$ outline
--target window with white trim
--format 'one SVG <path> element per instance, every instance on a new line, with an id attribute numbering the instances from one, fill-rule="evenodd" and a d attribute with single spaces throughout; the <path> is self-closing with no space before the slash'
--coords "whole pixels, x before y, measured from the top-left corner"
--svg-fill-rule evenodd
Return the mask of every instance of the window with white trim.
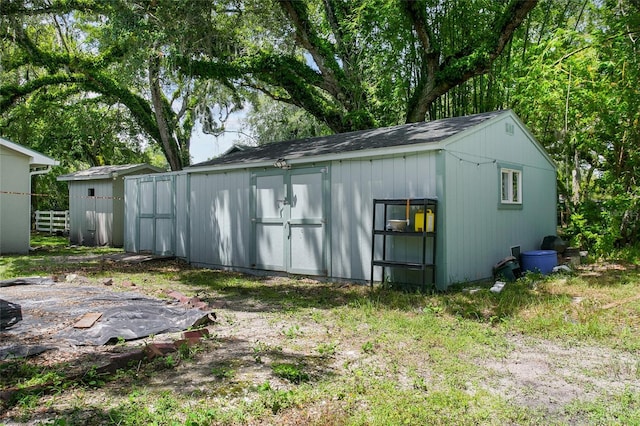
<path id="1" fill-rule="evenodd" d="M 520 170 L 505 168 L 501 168 L 501 203 L 506 204 L 522 204 L 522 171 Z"/>

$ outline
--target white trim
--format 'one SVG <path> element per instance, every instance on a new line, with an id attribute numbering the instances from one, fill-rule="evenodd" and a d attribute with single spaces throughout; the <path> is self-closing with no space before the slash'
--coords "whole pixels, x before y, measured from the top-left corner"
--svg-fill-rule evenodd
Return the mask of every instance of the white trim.
<path id="1" fill-rule="evenodd" d="M 24 155 L 30 158 L 29 164 L 35 168 L 38 168 L 44 166 L 54 166 L 59 165 L 59 162 L 56 160 L 43 154 L 18 144 L 7 140 L 3 138 L 0 138 L 0 145 Z"/>
<path id="2" fill-rule="evenodd" d="M 126 168 L 124 167 L 118 170 L 113 170 L 108 173 L 84 175 L 84 173 L 91 169 L 88 169 L 56 177 L 58 181 L 74 181 L 97 180 L 112 179 L 121 176 L 129 175 L 141 170 L 146 169 L 160 173 L 165 172 L 163 169 L 146 164 L 139 164 Z"/>
<path id="3" fill-rule="evenodd" d="M 523 201 L 522 180 L 522 170 L 506 167 L 500 167 L 500 200 L 501 204 L 512 205 L 522 205 Z M 516 174 L 517 176 L 517 186 L 516 184 L 518 199 L 514 202 L 514 184 L 513 179 Z M 506 187 L 507 191 L 507 199 L 504 198 L 504 191 L 505 187 L 504 176 L 507 175 L 507 183 Z"/>

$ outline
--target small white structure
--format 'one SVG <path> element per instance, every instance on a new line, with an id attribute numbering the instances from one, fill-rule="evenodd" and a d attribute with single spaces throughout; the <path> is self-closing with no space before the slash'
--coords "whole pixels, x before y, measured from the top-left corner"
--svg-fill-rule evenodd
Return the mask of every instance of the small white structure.
<path id="1" fill-rule="evenodd" d="M 27 253 L 29 249 L 31 216 L 30 207 L 31 185 L 31 176 L 49 172 L 51 167 L 59 164 L 56 160 L 18 144 L 0 138 L 0 255 L 7 254 L 22 254 Z"/>
<path id="2" fill-rule="evenodd" d="M 125 165 L 99 166 L 57 177 L 57 181 L 67 181 L 69 186 L 70 240 L 71 244 L 90 246 L 105 246 L 122 247 L 124 230 L 124 176 L 155 173 L 162 172 L 162 169 L 146 164 L 131 164 Z"/>
<path id="3" fill-rule="evenodd" d="M 386 219 L 406 219 L 407 200 L 434 199 L 435 232 L 427 232 L 428 246 L 435 258 L 435 285 L 441 290 L 456 282 L 480 280 L 492 276 L 492 266 L 518 246 L 524 251 L 538 248 L 544 236 L 556 233 L 556 168 L 553 161 L 513 112 L 509 110 L 277 143 L 231 151 L 222 156 L 193 166 L 181 172 L 126 178 L 126 209 L 125 250 L 181 256 L 194 265 L 251 272 L 270 271 L 321 276 L 332 279 L 356 281 L 405 280 L 398 274 L 408 272 L 397 267 L 384 276 L 376 261 L 387 258 L 404 267 L 420 260 L 424 235 L 397 234 L 381 244 L 371 244 L 385 232 L 384 215 L 378 211 L 374 218 L 374 200 L 399 203 Z M 409 218 L 416 222 L 413 210 Z"/>

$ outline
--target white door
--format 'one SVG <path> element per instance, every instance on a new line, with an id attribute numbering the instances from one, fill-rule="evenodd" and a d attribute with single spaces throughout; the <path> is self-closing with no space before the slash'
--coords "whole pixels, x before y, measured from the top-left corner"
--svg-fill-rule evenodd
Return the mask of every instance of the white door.
<path id="1" fill-rule="evenodd" d="M 254 268 L 312 275 L 327 275 L 327 222 L 326 217 L 328 189 L 328 169 L 323 167 L 291 170 L 281 170 L 258 173 L 253 176 L 253 200 L 252 200 L 254 239 L 253 250 Z"/>
<path id="2" fill-rule="evenodd" d="M 141 181 L 139 187 L 139 214 L 138 221 L 139 252 L 148 252 L 161 255 L 173 255 L 175 235 L 174 228 L 174 201 L 173 176 L 150 178 Z"/>
<path id="3" fill-rule="evenodd" d="M 285 194 L 284 174 L 267 174 L 255 177 L 254 191 L 255 207 L 255 214 L 253 219 L 255 256 L 254 264 L 256 268 L 269 270 L 282 271 L 286 270 L 284 252 L 285 243 L 283 233 L 283 227 L 286 222 L 287 208 L 287 202 Z"/>

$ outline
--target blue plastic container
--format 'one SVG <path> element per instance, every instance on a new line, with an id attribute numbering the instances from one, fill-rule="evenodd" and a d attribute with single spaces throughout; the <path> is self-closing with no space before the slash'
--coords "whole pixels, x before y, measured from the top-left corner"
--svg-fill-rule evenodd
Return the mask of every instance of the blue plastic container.
<path id="1" fill-rule="evenodd" d="M 521 266 L 524 271 L 539 272 L 545 275 L 550 274 L 555 266 L 557 266 L 557 252 L 554 250 L 535 250 L 521 253 Z"/>

